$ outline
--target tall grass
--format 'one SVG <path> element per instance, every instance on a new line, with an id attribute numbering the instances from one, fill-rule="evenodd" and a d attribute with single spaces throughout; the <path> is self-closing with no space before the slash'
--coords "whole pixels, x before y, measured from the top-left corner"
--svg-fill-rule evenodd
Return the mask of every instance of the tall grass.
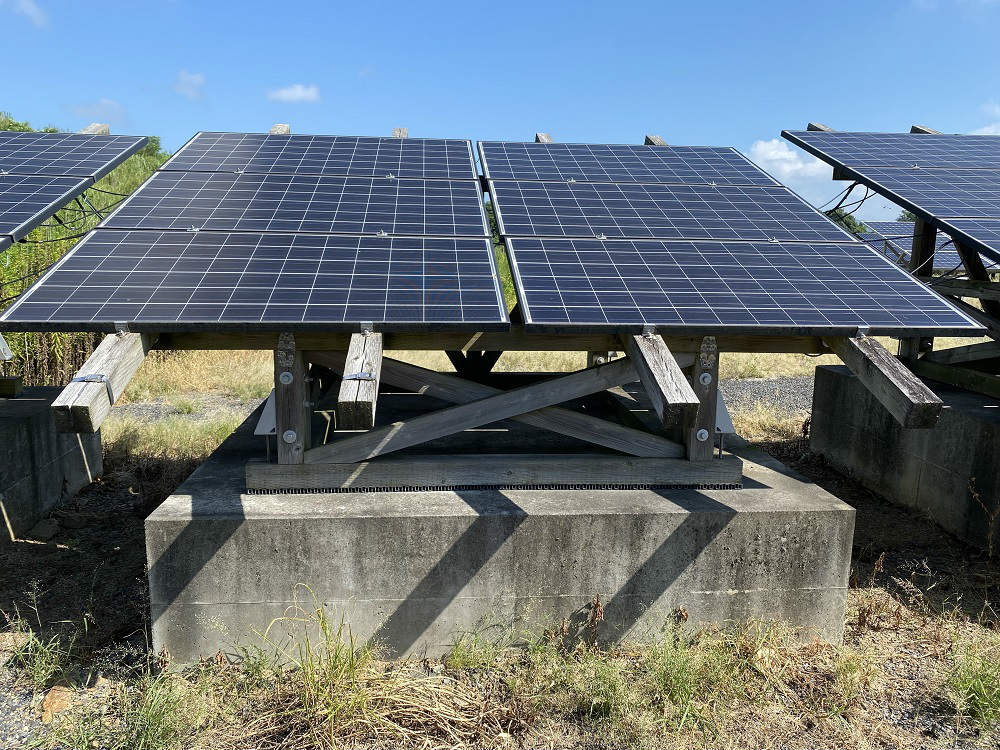
<path id="1" fill-rule="evenodd" d="M 91 188 L 79 199 L 62 208 L 53 218 L 31 232 L 26 238 L 0 253 L 0 312 L 8 306 L 52 265 L 80 240 L 81 235 L 93 228 L 123 197 L 131 193 L 165 161 L 168 155 L 160 150 L 159 140 L 153 138 L 144 150 L 130 158 Z M 0 374 L 21 376 L 26 384 L 61 384 L 67 381 L 92 352 L 101 335 L 90 333 L 4 333 L 15 357 L 10 362 L 0 363 Z M 7 113 L 0 113 L 0 130 L 31 131 L 29 123 L 13 120 Z M 44 128 L 44 132 L 54 132 L 56 128 Z"/>

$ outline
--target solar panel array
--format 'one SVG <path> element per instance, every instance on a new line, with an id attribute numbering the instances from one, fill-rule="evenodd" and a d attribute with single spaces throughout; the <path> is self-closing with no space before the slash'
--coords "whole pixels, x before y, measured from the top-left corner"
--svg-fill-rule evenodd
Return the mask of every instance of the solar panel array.
<path id="1" fill-rule="evenodd" d="M 0 131 L 0 248 L 23 238 L 32 230 L 146 144 L 146 137 Z"/>
<path id="2" fill-rule="evenodd" d="M 812 334 L 853 332 L 862 327 L 878 333 L 970 330 L 979 326 L 887 259 L 866 246 L 731 149 L 642 146 L 619 147 L 549 144 L 506 144 L 487 142 L 478 144 L 501 234 L 505 239 L 527 327 L 552 330 L 668 331 Z"/>
<path id="3" fill-rule="evenodd" d="M 782 135 L 811 153 L 838 168 L 842 176 L 854 179 L 909 210 L 962 243 L 1000 263 L 1000 136 L 893 133 L 848 133 L 817 131 L 783 131 Z"/>
<path id="4" fill-rule="evenodd" d="M 135 330 L 169 331 L 205 327 L 221 330 L 293 330 L 299 326 L 352 331 L 369 325 L 382 330 L 421 330 L 442 326 L 473 330 L 504 329 L 508 322 L 469 141 L 200 133 L 15 303 L 0 320 L 7 328 L 105 330 L 124 322 Z"/>
<path id="5" fill-rule="evenodd" d="M 865 242 L 899 264 L 906 266 L 910 257 L 914 227 L 912 222 L 899 221 L 881 222 L 865 221 L 864 226 L 868 231 L 857 235 Z M 936 234 L 936 243 L 934 259 L 934 269 L 945 271 L 961 268 L 962 262 L 950 237 L 940 232 Z"/>

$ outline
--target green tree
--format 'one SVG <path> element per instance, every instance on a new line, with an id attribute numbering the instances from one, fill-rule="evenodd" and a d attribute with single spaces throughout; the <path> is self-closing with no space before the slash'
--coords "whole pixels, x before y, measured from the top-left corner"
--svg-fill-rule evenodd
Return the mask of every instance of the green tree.
<path id="1" fill-rule="evenodd" d="M 907 222 L 915 222 L 917 218 L 913 213 L 909 211 L 904 209 L 900 213 L 897 217 L 896 221 Z"/>
<path id="2" fill-rule="evenodd" d="M 827 216 L 846 230 L 854 234 L 861 233 L 866 231 L 865 225 L 854 218 L 854 217 L 848 214 L 842 209 L 833 209 L 826 212 Z"/>

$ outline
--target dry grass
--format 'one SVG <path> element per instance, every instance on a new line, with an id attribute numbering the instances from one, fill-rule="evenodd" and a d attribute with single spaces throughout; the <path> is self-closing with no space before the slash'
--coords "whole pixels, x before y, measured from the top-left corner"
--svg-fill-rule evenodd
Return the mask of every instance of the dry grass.
<path id="1" fill-rule="evenodd" d="M 176 393 L 217 392 L 247 401 L 266 396 L 273 385 L 273 362 L 271 353 L 263 351 L 155 351 L 147 357 L 124 393 L 119 403 L 141 402 Z"/>

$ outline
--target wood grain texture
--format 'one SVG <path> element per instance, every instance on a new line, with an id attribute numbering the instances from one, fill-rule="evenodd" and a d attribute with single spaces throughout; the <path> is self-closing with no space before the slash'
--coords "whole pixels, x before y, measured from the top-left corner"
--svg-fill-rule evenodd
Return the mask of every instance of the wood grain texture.
<path id="1" fill-rule="evenodd" d="M 922 358 L 910 364 L 915 372 L 924 377 L 995 398 L 1000 398 L 1000 377 L 959 366 L 933 362 Z"/>
<path id="2" fill-rule="evenodd" d="M 718 391 L 719 353 L 715 337 L 705 337 L 692 367 L 691 387 L 699 401 L 699 409 L 688 413 L 684 431 L 688 460 L 702 462 L 713 458 Z M 698 435 L 704 429 L 708 434 L 707 440 L 699 440 Z"/>
<path id="3" fill-rule="evenodd" d="M 106 335 L 75 376 L 102 375 L 108 379 L 114 399 L 118 399 L 144 360 L 155 338 L 144 334 L 129 333 Z M 97 431 L 110 412 L 113 405 L 108 396 L 108 386 L 103 382 L 70 382 L 53 402 L 51 407 L 57 431 L 75 433 L 93 433 Z"/>
<path id="4" fill-rule="evenodd" d="M 921 360 L 941 364 L 960 364 L 1000 358 L 1000 342 L 991 341 L 938 350 L 927 353 Z"/>
<path id="5" fill-rule="evenodd" d="M 980 253 L 966 244 L 955 240 L 954 245 L 964 265 L 969 279 L 975 281 L 990 282 L 991 278 L 983 263 Z M 981 301 L 982 309 L 985 314 L 995 319 L 1000 319 L 1000 302 L 984 297 Z"/>
<path id="6" fill-rule="evenodd" d="M 943 405 L 941 399 L 932 391 L 898 359 L 891 354 L 876 340 L 870 337 L 846 338 L 848 337 L 824 339 L 830 347 L 875 397 L 904 428 L 930 428 L 936 424 Z"/>
<path id="7" fill-rule="evenodd" d="M 526 455 L 522 454 L 478 454 L 472 455 L 386 457 L 359 463 L 321 463 L 290 465 L 250 462 L 246 464 L 247 488 L 261 490 L 316 489 L 373 489 L 476 486 L 511 487 L 539 485 L 600 486 L 702 486 L 739 484 L 742 480 L 742 460 L 730 455 L 706 463 L 694 463 L 681 459 L 645 458 L 591 454 Z"/>
<path id="8" fill-rule="evenodd" d="M 936 229 L 926 222 L 918 218 L 914 224 L 910 258 L 908 266 L 912 274 L 930 273 L 934 265 L 933 261 L 936 242 Z M 933 346 L 933 339 L 928 337 L 909 337 L 900 340 L 899 349 L 899 355 L 906 359 L 915 359 L 920 353 L 931 350 Z"/>
<path id="9" fill-rule="evenodd" d="M 659 135 L 651 134 L 646 134 L 644 140 L 644 145 L 668 146 L 667 142 L 661 137 Z"/>
<path id="10" fill-rule="evenodd" d="M 917 125 L 915 124 L 911 126 L 910 133 L 913 134 L 940 134 L 940 131 L 938 131 L 922 125 Z"/>
<path id="11" fill-rule="evenodd" d="M 302 351 L 297 348 L 295 337 L 292 333 L 281 333 L 278 338 L 278 345 L 274 351 L 275 406 L 277 459 L 280 464 L 301 464 L 310 442 L 310 410 L 307 399 L 306 369 Z"/>
<path id="12" fill-rule="evenodd" d="M 398 422 L 310 450 L 305 455 L 305 463 L 328 462 L 349 463 L 371 458 L 475 427 L 509 418 L 636 380 L 635 370 L 626 358 L 608 364 L 507 391 L 479 400 L 450 407 L 403 422 Z"/>
<path id="13" fill-rule="evenodd" d="M 279 123 L 274 125 L 269 129 L 268 133 L 276 135 L 290 135 L 290 124 L 285 124 Z"/>
<path id="14" fill-rule="evenodd" d="M 986 300 L 1000 301 L 1000 282 L 968 279 L 943 279 L 939 277 L 920 277 L 921 281 L 940 294 L 981 299 Z"/>
<path id="15" fill-rule="evenodd" d="M 553 143 L 553 139 L 547 133 L 537 132 L 535 135 L 535 143 Z"/>
<path id="16" fill-rule="evenodd" d="M 349 379 L 342 380 L 338 396 L 337 411 L 337 429 L 356 430 L 371 429 L 374 425 L 382 361 L 382 334 L 367 332 L 352 335 L 343 372 L 344 376 L 370 375 L 373 379 L 369 380 Z"/>
<path id="17" fill-rule="evenodd" d="M 660 336 L 652 335 L 630 336 L 622 336 L 625 352 L 630 358 L 657 415 L 665 426 L 682 424 L 696 413 L 700 405 L 700 400 L 688 382 L 676 360 Z"/>
<path id="18" fill-rule="evenodd" d="M 640 457 L 676 458 L 685 455 L 683 446 L 657 435 L 561 407 L 550 406 L 510 418 L 513 420 Z M 501 389 L 431 370 L 389 358 L 383 358 L 382 380 L 391 385 L 453 403 L 466 403 L 502 393 Z M 336 352 L 305 352 L 306 361 L 318 363 L 337 372 L 341 372 L 344 365 L 344 354 Z"/>
<path id="19" fill-rule="evenodd" d="M 813 131 L 834 132 L 833 128 L 821 123 L 815 122 L 808 122 L 806 128 L 807 131 Z"/>

